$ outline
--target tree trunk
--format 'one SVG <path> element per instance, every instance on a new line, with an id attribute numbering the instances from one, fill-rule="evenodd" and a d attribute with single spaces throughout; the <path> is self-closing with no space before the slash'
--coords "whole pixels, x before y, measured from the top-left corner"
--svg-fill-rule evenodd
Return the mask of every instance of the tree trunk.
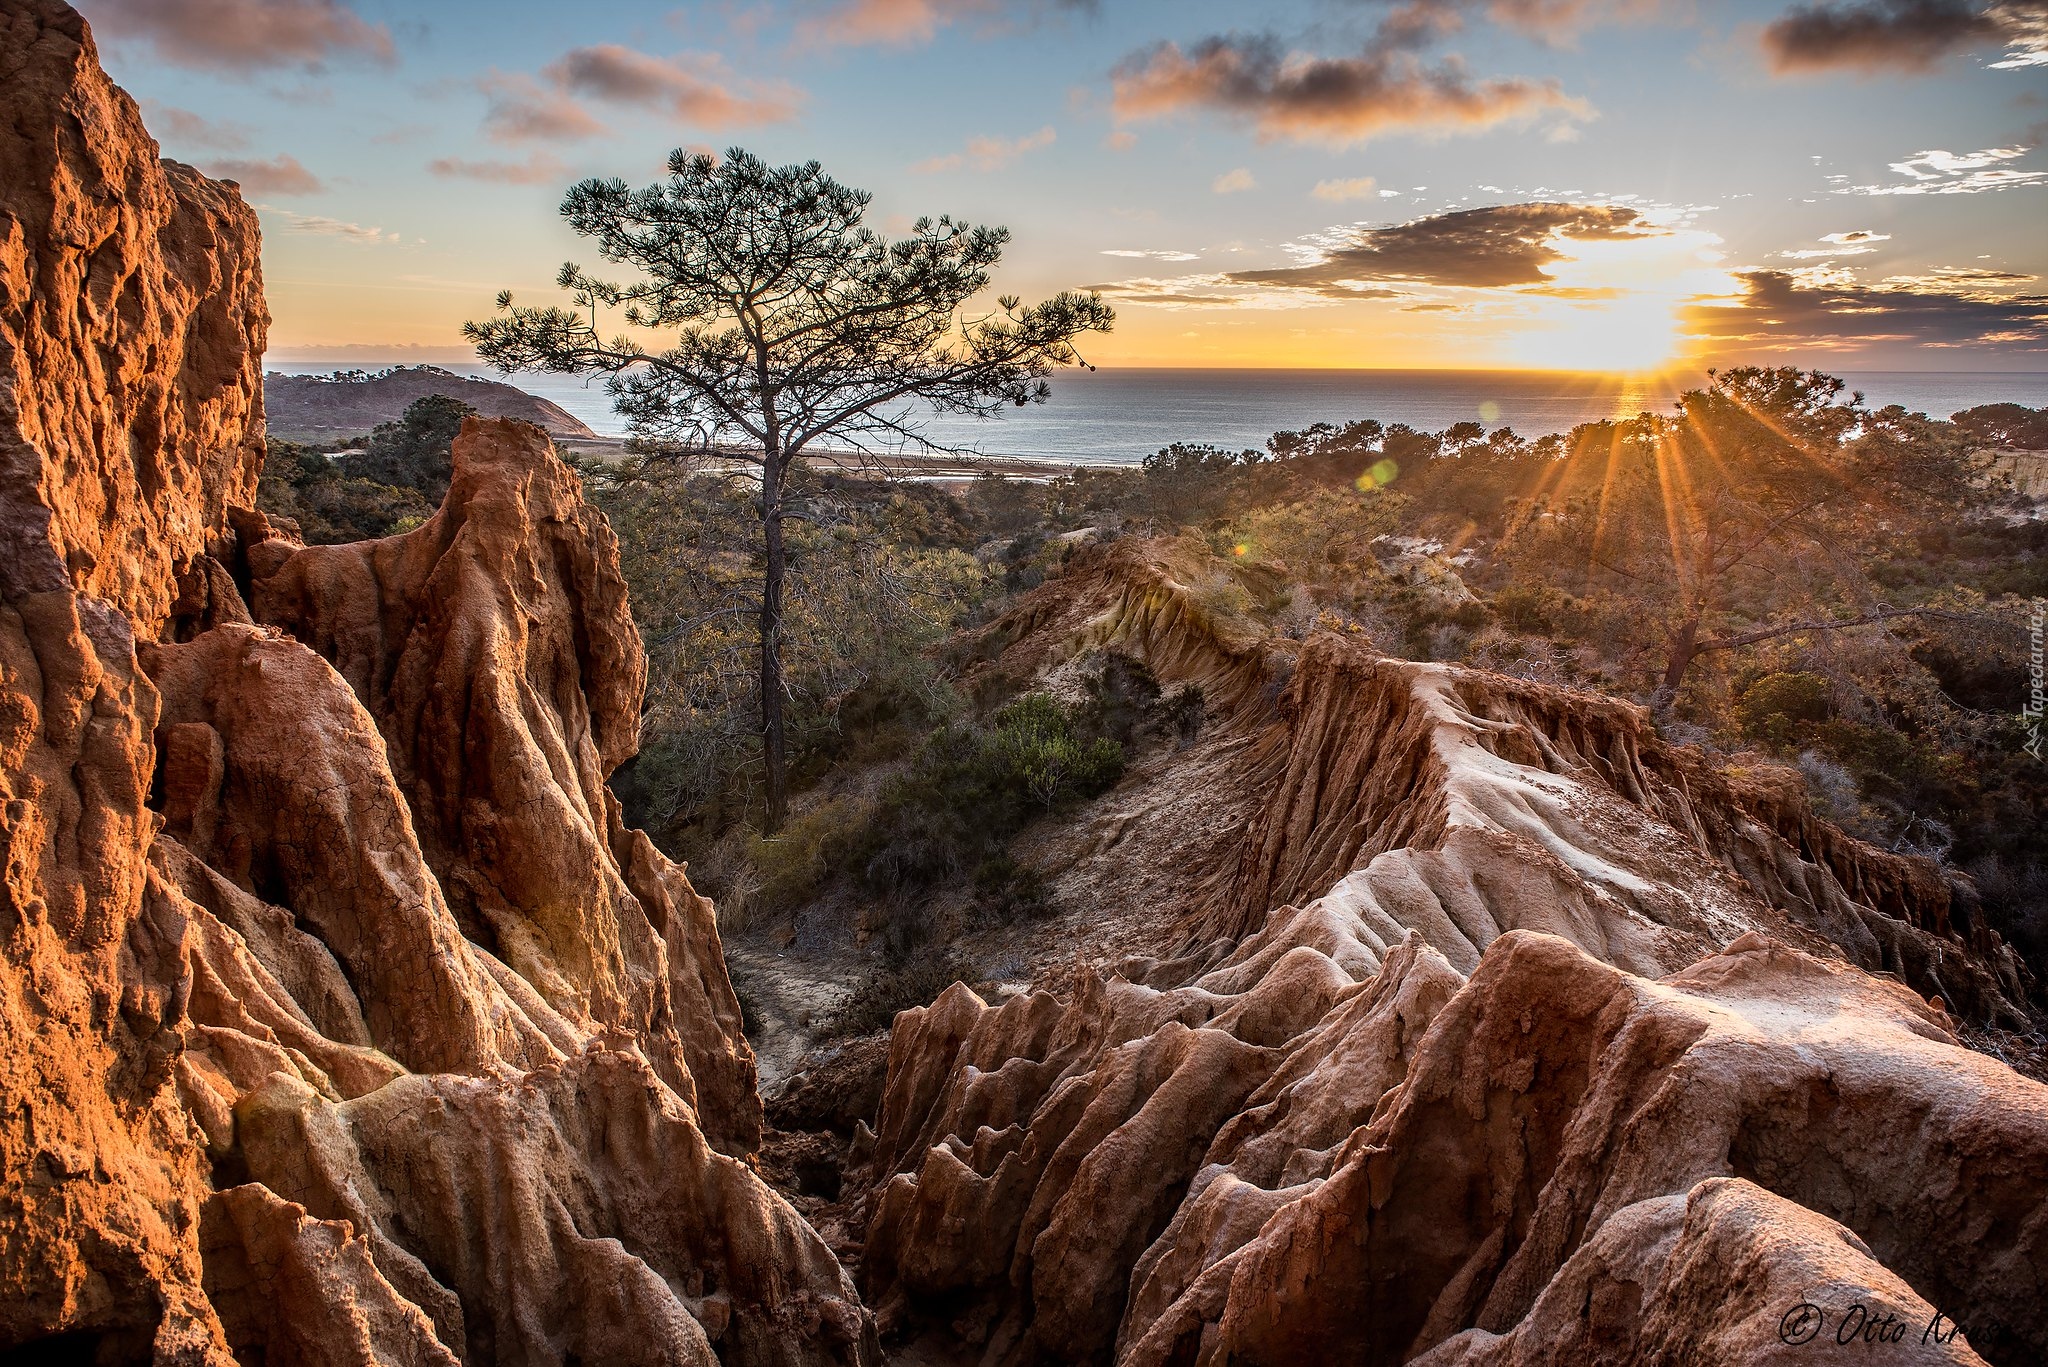
<path id="1" fill-rule="evenodd" d="M 762 466 L 762 509 L 765 561 L 759 616 L 760 688 L 766 803 L 764 834 L 777 834 L 785 820 L 787 807 L 784 699 L 781 653 L 783 587 L 786 564 L 780 505 L 782 457 L 771 441 Z"/>
<path id="2" fill-rule="evenodd" d="M 1672 639 L 1666 668 L 1656 696 L 1660 708 L 1667 707 L 1674 701 L 1691 664 L 1699 654 L 1698 635 L 1701 623 L 1700 617 L 1695 615 L 1682 626 Z"/>

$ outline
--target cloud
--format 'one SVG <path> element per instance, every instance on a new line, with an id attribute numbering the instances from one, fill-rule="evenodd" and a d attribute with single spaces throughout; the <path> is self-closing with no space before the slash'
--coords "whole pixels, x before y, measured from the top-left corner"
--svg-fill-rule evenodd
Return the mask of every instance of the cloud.
<path id="1" fill-rule="evenodd" d="M 1246 192 L 1256 188 L 1257 182 L 1249 169 L 1240 166 L 1218 176 L 1211 183 L 1212 192 L 1219 195 L 1225 195 Z"/>
<path id="2" fill-rule="evenodd" d="M 1100 254 L 1116 257 L 1131 258 L 1146 258 L 1169 262 L 1185 262 L 1199 259 L 1198 254 L 1173 250 L 1104 249 Z"/>
<path id="3" fill-rule="evenodd" d="M 204 167 L 207 174 L 217 179 L 237 181 L 246 192 L 261 194 L 301 195 L 321 193 L 325 188 L 324 184 L 295 158 L 287 154 L 280 154 L 271 160 L 226 159 L 213 161 Z"/>
<path id="4" fill-rule="evenodd" d="M 1971 271 L 1896 278 L 1865 286 L 1844 272 L 1810 274 L 1775 270 L 1737 272 L 1742 292 L 1730 300 L 1700 302 L 1688 310 L 1684 321 L 1696 340 L 1722 352 L 1796 351 L 1819 348 L 1854 349 L 1884 342 L 1939 347 L 2001 345 L 2026 350 L 2048 350 L 2048 296 L 2002 293 L 1986 288 L 1985 273 Z M 2030 280 L 1993 272 L 2001 285 Z"/>
<path id="5" fill-rule="evenodd" d="M 1103 139 L 1103 146 L 1111 150 L 1120 151 L 1127 151 L 1135 147 L 1138 141 L 1137 135 L 1127 130 L 1113 130 Z"/>
<path id="6" fill-rule="evenodd" d="M 614 44 L 603 44 L 573 49 L 542 70 L 559 90 L 626 106 L 663 109 L 683 121 L 710 129 L 788 121 L 795 116 L 802 104 L 801 94 L 785 82 L 761 84 L 737 81 L 716 55 L 702 54 L 664 59 Z"/>
<path id="7" fill-rule="evenodd" d="M 1451 32 L 1464 27 L 1467 13 L 1478 12 L 1490 21 L 1548 42 L 1562 42 L 1599 20 L 1641 20 L 1673 7 L 1665 0 L 1405 0 L 1383 26 L 1418 40 L 1430 35 Z"/>
<path id="8" fill-rule="evenodd" d="M 287 230 L 296 233 L 336 237 L 365 244 L 388 245 L 396 244 L 402 240 L 402 234 L 320 215 L 306 215 L 264 204 L 257 204 L 258 208 L 285 220 Z"/>
<path id="9" fill-rule="evenodd" d="M 1978 299 L 1994 299 L 2003 297 L 2000 292 L 2035 282 L 2040 278 L 2036 275 L 1976 267 L 1940 267 L 1918 275 L 1897 275 L 1885 278 L 1881 283 L 1886 288 L 1925 294 L 1956 294 Z"/>
<path id="10" fill-rule="evenodd" d="M 657 111 L 683 122 L 717 130 L 736 125 L 780 122 L 795 117 L 802 104 L 802 93 L 784 82 L 757 83 L 735 79 L 715 54 L 687 54 L 665 59 L 614 44 L 574 48 L 543 68 L 539 76 L 493 70 L 474 82 L 488 99 L 483 131 L 500 144 L 576 140 L 604 134 L 610 130 L 578 97 L 626 108 Z"/>
<path id="11" fill-rule="evenodd" d="M 1319 181 L 1310 192 L 1314 198 L 1328 202 L 1341 202 L 1372 197 L 1376 189 L 1376 181 L 1370 177 L 1343 179 L 1328 179 Z"/>
<path id="12" fill-rule="evenodd" d="M 251 140 L 244 125 L 210 120 L 192 111 L 149 101 L 146 105 L 148 126 L 165 142 L 220 151 L 237 151 L 246 148 Z"/>
<path id="13" fill-rule="evenodd" d="M 554 156 L 542 151 L 535 151 L 521 161 L 508 161 L 492 159 L 466 160 L 450 157 L 436 159 L 428 164 L 429 171 L 439 177 L 508 184 L 534 184 L 562 180 L 569 174 L 566 165 Z"/>
<path id="14" fill-rule="evenodd" d="M 1338 297 L 1372 296 L 1371 285 L 1388 282 L 1476 288 L 1543 286 L 1552 281 L 1545 268 L 1566 258 L 1559 244 L 1568 241 L 1613 241 L 1658 236 L 1667 232 L 1638 209 L 1620 205 L 1539 202 L 1458 210 L 1384 228 L 1342 230 L 1313 253 L 1304 265 L 1231 273 L 1230 280 L 1244 284 L 1315 291 Z"/>
<path id="15" fill-rule="evenodd" d="M 389 64 L 397 56 L 390 32 L 384 25 L 367 23 L 339 0 L 101 0 L 89 6 L 93 28 L 109 36 L 146 41 L 161 60 L 184 67 L 245 72 L 284 66 L 319 68 L 331 59 L 358 58 Z"/>
<path id="16" fill-rule="evenodd" d="M 1869 75 L 1885 71 L 1919 73 L 1931 70 L 1956 53 L 1989 48 L 2006 48 L 2005 59 L 1991 64 L 2002 69 L 2048 63 L 2048 0 L 1862 0 L 1851 3 L 1810 3 L 1796 6 L 1761 30 L 1760 41 L 1769 66 L 1778 75 L 1843 70 Z"/>
<path id="17" fill-rule="evenodd" d="M 1095 12 L 1099 0 L 1032 0 L 1006 4 L 999 0 L 840 0 L 822 14 L 800 21 L 796 30 L 798 39 L 806 44 L 858 46 L 869 45 L 912 46 L 929 42 L 940 29 L 962 19 L 975 18 L 989 24 L 999 23 L 1006 11 L 1024 10 L 1026 18 L 1051 10 Z"/>
<path id="18" fill-rule="evenodd" d="M 1904 161 L 1892 164 L 1891 170 L 1918 180 L 1931 180 L 1981 169 L 2023 156 L 2028 149 L 2024 147 L 1990 148 L 1967 154 L 1954 154 L 1941 150 L 1923 151 Z"/>
<path id="19" fill-rule="evenodd" d="M 2016 146 L 1959 154 L 1938 150 L 1923 151 L 1890 166 L 1893 171 L 1909 179 L 1888 185 L 1838 185 L 1833 192 L 1842 195 L 1878 196 L 1970 194 L 2048 184 L 2048 171 L 2015 169 L 2001 164 L 2023 157 L 2031 148 Z"/>
<path id="20" fill-rule="evenodd" d="M 1028 152 L 1052 145 L 1057 139 L 1056 129 L 1049 125 L 1031 134 L 1009 140 L 985 136 L 972 137 L 967 141 L 964 151 L 937 156 L 914 164 L 911 169 L 922 174 L 956 170 L 965 166 L 981 172 L 994 171 Z"/>
<path id="21" fill-rule="evenodd" d="M 1120 303 L 1170 310 L 1236 308 L 1295 308 L 1329 306 L 1336 301 L 1315 293 L 1293 290 L 1263 288 L 1246 284 L 1231 275 L 1209 273 L 1167 278 L 1141 277 L 1089 285 L 1084 287 Z M 1357 292 L 1346 297 L 1398 298 L 1401 292 L 1391 289 Z"/>
<path id="22" fill-rule="evenodd" d="M 1872 244 L 1891 240 L 1891 236 L 1866 230 L 1854 230 L 1823 235 L 1817 240 L 1830 245 L 1822 247 L 1779 251 L 1775 255 L 1781 259 L 1796 260 L 1818 260 L 1875 253 L 1877 248 Z"/>
<path id="23" fill-rule="evenodd" d="M 1192 109 L 1208 110 L 1251 123 L 1262 138 L 1349 144 L 1399 130 L 1476 131 L 1549 113 L 1568 118 L 1590 118 L 1593 112 L 1584 101 L 1564 94 L 1556 81 L 1515 77 L 1475 80 L 1455 56 L 1428 66 L 1404 48 L 1415 39 L 1393 31 L 1391 19 L 1358 55 L 1321 57 L 1290 52 L 1272 35 L 1211 36 L 1186 49 L 1169 41 L 1126 57 L 1112 72 L 1112 108 L 1118 119 L 1143 121 Z"/>
<path id="24" fill-rule="evenodd" d="M 527 74 L 492 71 L 475 81 L 488 100 L 483 130 L 492 141 L 508 144 L 536 141 L 565 141 L 592 137 L 608 131 L 605 125 L 574 99 L 559 90 L 545 86 Z"/>

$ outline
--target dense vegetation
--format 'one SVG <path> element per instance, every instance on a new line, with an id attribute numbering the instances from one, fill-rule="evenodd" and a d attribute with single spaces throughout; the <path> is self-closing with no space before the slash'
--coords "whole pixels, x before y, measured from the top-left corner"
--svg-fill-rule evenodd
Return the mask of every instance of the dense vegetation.
<path id="1" fill-rule="evenodd" d="M 327 449 L 271 437 L 258 490 L 258 507 L 273 518 L 289 518 L 309 544 L 330 544 L 385 536 L 415 526 L 433 513 L 446 493 L 451 476 L 450 446 L 464 419 L 476 411 L 458 398 L 435 394 L 412 401 L 400 419 L 379 425 L 361 441 L 332 443 L 337 455 Z"/>

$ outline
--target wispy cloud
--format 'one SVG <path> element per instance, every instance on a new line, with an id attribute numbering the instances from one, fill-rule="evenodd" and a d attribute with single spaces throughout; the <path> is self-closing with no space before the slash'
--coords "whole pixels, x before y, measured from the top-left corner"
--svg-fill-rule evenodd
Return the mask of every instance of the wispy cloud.
<path id="1" fill-rule="evenodd" d="M 145 41 L 162 61 L 185 67 L 245 72 L 281 67 L 320 68 L 332 59 L 361 59 L 388 64 L 396 59 L 396 47 L 386 26 L 367 22 L 339 0 L 100 0 L 90 7 L 90 19 L 103 35 Z"/>
<path id="2" fill-rule="evenodd" d="M 573 141 L 606 134 L 610 129 L 583 101 L 590 100 L 621 109 L 656 113 L 685 124 L 715 131 L 735 126 L 783 122 L 795 117 L 803 105 L 802 93 L 784 81 L 758 82 L 736 78 L 716 54 L 687 54 L 665 59 L 611 43 L 575 48 L 543 67 L 539 75 L 492 70 L 474 81 L 487 100 L 484 130 L 489 139 L 502 144 Z"/>
<path id="3" fill-rule="evenodd" d="M 1216 177 L 1211 184 L 1212 192 L 1219 195 L 1226 195 L 1247 192 L 1257 187 L 1257 182 L 1251 171 L 1239 166 Z"/>
<path id="4" fill-rule="evenodd" d="M 1338 301 L 1313 292 L 1267 288 L 1248 284 L 1228 274 L 1206 273 L 1174 277 L 1137 277 L 1094 284 L 1085 287 L 1119 303 L 1170 310 L 1255 308 L 1262 309 L 1285 309 L 1334 305 Z M 1388 289 L 1350 297 L 1398 297 L 1399 291 Z"/>
<path id="5" fill-rule="evenodd" d="M 521 161 L 510 161 L 494 159 L 466 160 L 452 157 L 435 159 L 427 165 L 430 172 L 438 177 L 508 184 L 533 184 L 564 180 L 568 174 L 567 166 L 558 158 L 544 151 L 534 151 Z"/>
<path id="6" fill-rule="evenodd" d="M 1327 179 L 1318 182 L 1311 191 L 1312 197 L 1327 202 L 1343 202 L 1374 197 L 1376 189 L 1376 181 L 1370 177 Z"/>
<path id="7" fill-rule="evenodd" d="M 1775 252 L 1777 258 L 1791 260 L 1817 260 L 1874 253 L 1878 249 L 1873 244 L 1891 240 L 1891 236 L 1867 230 L 1853 230 L 1822 235 L 1818 241 L 1828 245 L 1817 248 L 1792 249 Z"/>
<path id="8" fill-rule="evenodd" d="M 545 85 L 526 74 L 492 71 L 477 79 L 476 84 L 487 100 L 484 131 L 492 141 L 509 144 L 537 141 L 566 141 L 593 137 L 609 131 L 604 124 L 567 93 Z"/>
<path id="9" fill-rule="evenodd" d="M 1049 11 L 1096 11 L 1099 0 L 837 0 L 820 13 L 800 21 L 796 29 L 798 41 L 812 45 L 862 46 L 866 45 L 913 46 L 931 41 L 941 29 L 961 20 L 974 20 L 992 29 L 1000 28 L 1004 20 L 1027 20 Z"/>
<path id="10" fill-rule="evenodd" d="M 967 167 L 980 172 L 990 172 L 1001 168 L 1024 154 L 1052 145 L 1057 139 L 1056 129 L 1048 125 L 1033 133 L 1014 139 L 980 136 L 969 138 L 964 150 L 930 158 L 914 164 L 911 170 L 922 173 L 938 173 Z"/>
<path id="11" fill-rule="evenodd" d="M 403 240 L 402 235 L 394 231 L 318 215 L 307 215 L 265 204 L 257 204 L 258 208 L 283 220 L 288 232 L 333 237 L 369 245 L 395 245 Z"/>
<path id="12" fill-rule="evenodd" d="M 576 48 L 542 69 L 559 90 L 623 106 L 662 110 L 685 122 L 714 131 L 734 126 L 783 122 L 795 117 L 803 103 L 801 94 L 786 82 L 741 81 L 715 54 L 689 54 L 665 60 L 612 43 Z"/>
<path id="13" fill-rule="evenodd" d="M 1105 249 L 1099 254 L 1113 257 L 1154 259 L 1165 262 L 1185 262 L 1199 259 L 1199 254 L 1175 250 Z"/>
<path id="14" fill-rule="evenodd" d="M 270 160 L 226 159 L 210 162 L 203 169 L 213 178 L 236 181 L 246 192 L 262 194 L 303 195 L 321 193 L 326 186 L 295 158 L 287 154 L 280 154 Z"/>
<path id="15" fill-rule="evenodd" d="M 1972 194 L 2048 184 L 2048 171 L 2019 169 L 2004 165 L 2027 154 L 2029 147 L 2004 147 L 1959 154 L 1937 149 L 1920 152 L 1891 166 L 1892 170 L 1908 179 L 1890 184 L 1838 185 L 1833 193 L 1844 195 L 1876 196 Z"/>
<path id="16" fill-rule="evenodd" d="M 241 151 L 250 145 L 250 134 L 246 126 L 237 123 L 211 120 L 190 110 L 145 101 L 146 124 L 166 144 L 179 147 L 198 147 L 218 151 Z"/>

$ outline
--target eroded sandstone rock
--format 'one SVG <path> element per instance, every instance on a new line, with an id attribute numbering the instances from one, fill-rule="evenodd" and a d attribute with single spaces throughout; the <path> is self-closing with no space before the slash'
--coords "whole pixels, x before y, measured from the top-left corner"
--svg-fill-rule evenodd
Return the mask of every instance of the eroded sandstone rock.
<path id="1" fill-rule="evenodd" d="M 104 77 L 83 21 L 63 6 L 13 0 L 0 6 L 0 852 L 0 1255 L 0 1345 L 66 1332 L 114 1357 L 227 1363 L 227 1349 L 201 1291 L 197 1229 L 207 1170 L 172 1084 L 189 984 L 175 911 L 145 906 L 156 692 L 133 658 L 133 631 L 155 629 L 175 595 L 175 566 L 204 547 L 228 501 L 247 498 L 261 461 L 259 356 L 265 331 L 255 217 L 234 192 L 158 158 L 132 101 Z"/>
<path id="2" fill-rule="evenodd" d="M 257 224 L 233 190 L 158 160 L 130 102 L 100 72 L 84 22 L 54 0 L 0 0 L 0 1002 L 0 1353 L 20 1347 L 111 1363 L 855 1363 L 875 1360 L 873 1326 L 833 1254 L 748 1165 L 761 1113 L 709 902 L 622 817 L 605 779 L 635 748 L 644 665 L 609 532 L 538 431 L 500 422 L 464 432 L 448 504 L 418 530 L 373 546 L 304 550 L 247 508 L 261 454 Z"/>
<path id="3" fill-rule="evenodd" d="M 1021 680 L 1104 643 L 1218 691 L 1255 816 L 1218 867 L 1182 869 L 1196 908 L 1175 948 L 1084 979 L 1065 1001 L 1040 991 L 989 1006 L 961 986 L 895 1023 L 882 1105 L 854 1176 L 868 1188 L 863 1284 L 887 1330 L 989 1367 L 1040 1362 L 1135 1363 L 1792 1361 L 1780 1320 L 1804 1299 L 1821 1304 L 1834 1334 L 1852 1305 L 1912 1327 L 1911 1361 L 2031 1363 L 2048 1351 L 2036 1289 L 2048 1271 L 2048 1089 L 1963 1046 L 1956 1018 L 2024 1022 L 2032 985 L 2010 948 L 1954 922 L 1948 890 L 1932 867 L 1870 849 L 1802 813 L 1769 781 L 1744 788 L 1662 741 L 1632 706 L 1457 668 L 1388 660 L 1336 635 L 1262 648 L 1211 628 L 1177 578 L 1175 549 L 1120 543 L 989 628 L 981 657 Z M 1802 1347 L 1817 1361 L 1871 1351 L 1832 1340 Z M 1918 1341 L 1939 1312 L 1968 1332 Z"/>

